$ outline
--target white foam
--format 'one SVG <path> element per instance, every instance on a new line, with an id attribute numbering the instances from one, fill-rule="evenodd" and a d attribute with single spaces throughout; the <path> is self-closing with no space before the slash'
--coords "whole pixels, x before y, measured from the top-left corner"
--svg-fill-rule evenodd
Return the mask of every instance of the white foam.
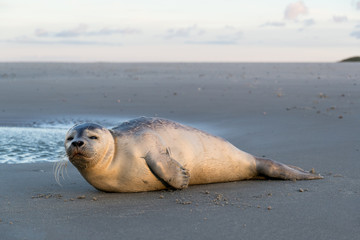
<path id="1" fill-rule="evenodd" d="M 65 139 L 66 130 L 61 128 L 37 128 L 15 127 L 0 127 L 0 163 L 27 163 L 43 161 L 54 162 L 61 160 L 65 155 L 63 143 L 64 137 Z"/>

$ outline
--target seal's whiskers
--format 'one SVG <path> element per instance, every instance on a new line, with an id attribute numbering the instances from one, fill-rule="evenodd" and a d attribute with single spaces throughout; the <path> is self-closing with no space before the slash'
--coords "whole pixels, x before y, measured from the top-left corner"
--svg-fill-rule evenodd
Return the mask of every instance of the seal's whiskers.
<path id="1" fill-rule="evenodd" d="M 68 160 L 66 160 L 64 159 L 59 161 L 54 164 L 54 168 L 53 168 L 55 180 L 56 180 L 57 184 L 61 186 L 60 179 L 60 175 L 64 181 L 65 178 L 64 177 L 64 168 L 67 176 L 68 175 L 67 170 L 67 166 Z"/>

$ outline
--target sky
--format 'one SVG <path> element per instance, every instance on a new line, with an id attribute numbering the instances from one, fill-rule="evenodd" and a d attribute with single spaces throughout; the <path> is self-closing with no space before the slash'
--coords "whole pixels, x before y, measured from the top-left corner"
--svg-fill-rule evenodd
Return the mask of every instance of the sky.
<path id="1" fill-rule="evenodd" d="M 196 0 L 0 0 L 0 62 L 23 61 L 40 62 L 44 61 L 63 62 L 226 62 L 333 62 L 352 56 L 360 55 L 360 0 Z"/>

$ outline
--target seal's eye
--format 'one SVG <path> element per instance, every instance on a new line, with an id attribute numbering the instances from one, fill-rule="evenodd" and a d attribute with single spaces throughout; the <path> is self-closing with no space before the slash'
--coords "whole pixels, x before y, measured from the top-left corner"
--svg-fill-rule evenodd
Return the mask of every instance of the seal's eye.
<path id="1" fill-rule="evenodd" d="M 99 138 L 95 136 L 91 136 L 88 138 L 93 139 L 97 139 Z"/>
<path id="2" fill-rule="evenodd" d="M 68 136 L 67 141 L 71 141 L 75 138 L 72 137 L 69 137 Z"/>

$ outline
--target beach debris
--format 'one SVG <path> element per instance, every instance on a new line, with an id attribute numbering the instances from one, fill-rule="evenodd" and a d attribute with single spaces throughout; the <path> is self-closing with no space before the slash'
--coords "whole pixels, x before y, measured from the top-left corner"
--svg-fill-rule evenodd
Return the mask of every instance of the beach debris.
<path id="1" fill-rule="evenodd" d="M 272 210 L 272 208 L 273 207 L 269 206 L 268 205 L 267 210 Z"/>
<path id="2" fill-rule="evenodd" d="M 193 203 L 191 201 L 187 201 L 182 199 L 176 199 L 176 203 L 178 204 L 187 205 L 189 205 Z"/>
<path id="3" fill-rule="evenodd" d="M 219 205 L 224 206 L 229 204 L 229 202 L 227 198 L 223 196 L 225 195 L 217 193 L 215 195 L 215 199 L 213 199 L 213 201 L 215 205 Z"/>
<path id="4" fill-rule="evenodd" d="M 318 97 L 319 95 L 319 98 L 324 99 L 328 97 L 327 95 L 323 93 L 319 93 Z"/>
<path id="5" fill-rule="evenodd" d="M 42 194 L 38 194 L 34 196 L 32 196 L 32 199 L 37 198 L 50 198 L 48 197 L 52 195 L 49 194 L 49 195 Z"/>
<path id="6" fill-rule="evenodd" d="M 327 111 L 334 110 L 337 108 L 335 106 L 331 106 L 333 107 L 327 108 Z"/>
<path id="7" fill-rule="evenodd" d="M 334 174 L 333 177 L 343 177 L 343 175 L 339 174 Z"/>
<path id="8" fill-rule="evenodd" d="M 11 74 L 3 73 L 5 74 L 1 74 L 0 77 L 3 78 L 15 78 L 16 76 L 16 74 L 14 73 L 9 73 Z"/>
<path id="9" fill-rule="evenodd" d="M 32 196 L 32 199 L 41 198 L 49 199 L 50 198 L 54 198 L 61 199 L 62 197 L 62 195 L 60 194 L 38 194 L 34 196 Z"/>
<path id="10" fill-rule="evenodd" d="M 253 195 L 252 198 L 255 198 L 260 199 L 265 197 L 265 194 L 260 194 L 258 195 Z M 239 201 L 241 200 L 237 199 L 235 200 L 239 200 Z"/>
<path id="11" fill-rule="evenodd" d="M 304 192 L 309 190 L 305 188 L 306 189 L 301 188 L 300 187 L 299 192 Z"/>
<path id="12" fill-rule="evenodd" d="M 85 199 L 87 197 L 84 195 L 80 195 L 82 196 L 78 196 L 77 199 Z"/>
<path id="13" fill-rule="evenodd" d="M 206 194 L 210 194 L 210 191 L 206 190 L 205 191 L 204 193 Z"/>
<path id="14" fill-rule="evenodd" d="M 98 199 L 95 197 L 92 198 L 93 201 L 97 201 Z"/>
<path id="15" fill-rule="evenodd" d="M 164 199 L 164 195 L 160 195 L 159 198 L 160 199 Z"/>
<path id="16" fill-rule="evenodd" d="M 233 74 L 229 73 L 228 73 L 226 77 L 228 79 L 233 77 Z"/>
<path id="17" fill-rule="evenodd" d="M 222 194 L 218 194 L 218 193 L 214 196 L 216 196 L 215 200 L 217 201 L 221 201 L 224 197 Z"/>
<path id="18" fill-rule="evenodd" d="M 340 114 L 338 118 L 340 119 L 343 119 L 343 116 L 341 115 Z"/>
<path id="19" fill-rule="evenodd" d="M 309 172 L 313 174 L 317 173 L 316 172 L 314 168 L 312 168 Z"/>

